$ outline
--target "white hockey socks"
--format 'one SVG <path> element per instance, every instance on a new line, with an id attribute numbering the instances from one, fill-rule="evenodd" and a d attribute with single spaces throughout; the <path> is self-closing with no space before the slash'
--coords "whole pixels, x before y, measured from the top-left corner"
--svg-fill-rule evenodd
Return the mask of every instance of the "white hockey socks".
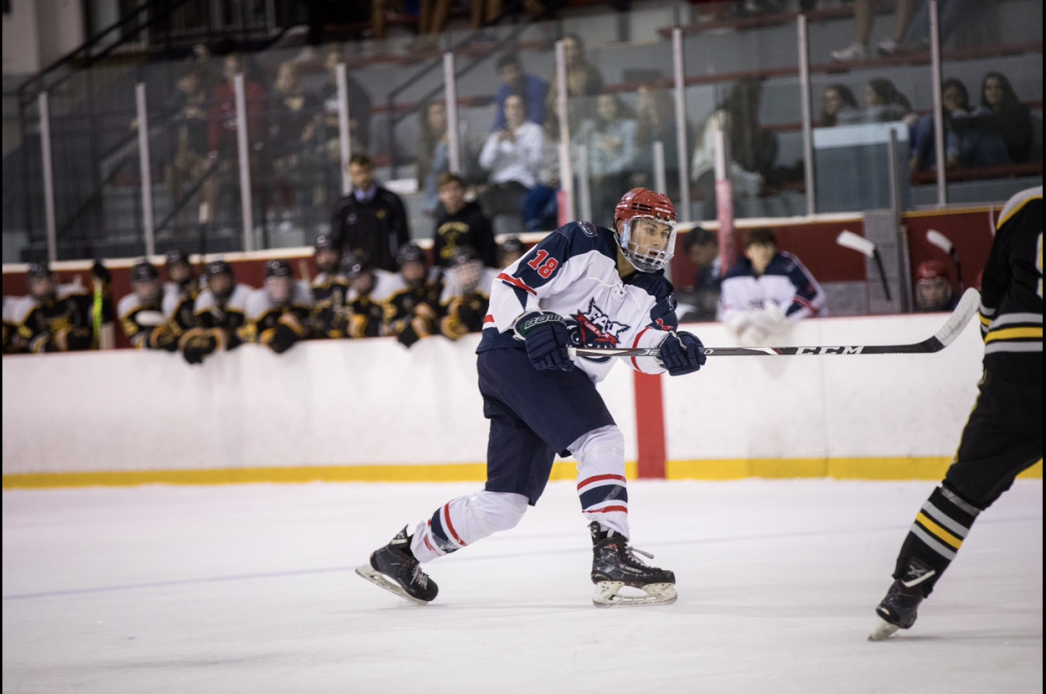
<path id="1" fill-rule="evenodd" d="M 411 551 L 420 562 L 427 562 L 474 543 L 496 532 L 507 530 L 515 526 L 523 516 L 528 506 L 527 496 L 511 493 L 481 491 L 471 495 L 455 498 L 435 511 L 431 517 L 417 526 L 411 542 Z"/>
<path id="2" fill-rule="evenodd" d="M 578 461 L 578 491 L 583 514 L 588 521 L 596 521 L 604 528 L 616 531 L 627 539 L 630 535 L 628 523 L 628 500 L 625 475 L 624 438 L 617 426 L 611 425 L 594 430 L 578 439 L 568 448 Z"/>

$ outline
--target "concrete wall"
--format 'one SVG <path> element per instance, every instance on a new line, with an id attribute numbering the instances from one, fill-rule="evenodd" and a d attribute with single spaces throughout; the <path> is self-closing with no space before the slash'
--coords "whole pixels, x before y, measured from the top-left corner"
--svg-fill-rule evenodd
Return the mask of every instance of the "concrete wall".
<path id="1" fill-rule="evenodd" d="M 303 343 L 282 357 L 252 345 L 213 358 L 201 367 L 188 367 L 178 355 L 129 351 L 57 355 L 3 357 L 3 475 L 7 486 L 10 474 L 220 470 L 309 467 L 333 470 L 361 466 L 412 466 L 411 479 L 448 479 L 447 466 L 483 463 L 487 429 L 477 388 L 474 351 L 476 335 L 456 343 L 433 337 L 408 351 L 390 339 Z M 953 453 L 976 393 L 982 346 L 972 323 L 949 349 L 930 355 L 712 358 L 699 374 L 682 378 L 663 378 L 669 477 L 735 477 L 761 473 L 752 461 L 785 461 L 801 475 L 832 474 L 833 461 L 891 459 L 895 476 L 904 476 L 907 462 L 933 458 L 937 470 Z M 797 345 L 913 342 L 926 338 L 940 328 L 945 316 L 940 315 L 808 320 L 785 339 Z M 632 370 L 620 363 L 600 389 L 626 436 L 628 460 L 637 459 L 637 437 Z M 702 324 L 690 327 L 710 346 L 731 344 L 722 326 Z"/>

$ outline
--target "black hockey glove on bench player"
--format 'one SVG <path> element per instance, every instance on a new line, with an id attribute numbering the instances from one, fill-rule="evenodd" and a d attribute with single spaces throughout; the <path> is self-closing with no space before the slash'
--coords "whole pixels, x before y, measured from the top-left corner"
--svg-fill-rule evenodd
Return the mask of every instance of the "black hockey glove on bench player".
<path id="1" fill-rule="evenodd" d="M 557 314 L 550 312 L 531 311 L 523 314 L 516 319 L 514 326 L 515 338 L 524 341 L 530 361 L 537 370 L 547 370 L 560 369 L 568 372 L 574 368 L 568 349 L 570 342 L 569 334 L 563 318 Z"/>
<path id="2" fill-rule="evenodd" d="M 680 376 L 698 371 L 707 359 L 703 352 L 704 347 L 700 340 L 694 335 L 688 332 L 673 332 L 668 334 L 660 345 L 660 360 L 671 376 Z"/>

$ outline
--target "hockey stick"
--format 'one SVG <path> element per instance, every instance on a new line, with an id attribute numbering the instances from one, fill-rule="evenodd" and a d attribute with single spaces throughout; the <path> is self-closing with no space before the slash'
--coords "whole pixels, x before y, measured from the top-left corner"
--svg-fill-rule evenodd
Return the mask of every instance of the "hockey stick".
<path id="1" fill-rule="evenodd" d="M 975 288 L 968 288 L 943 326 L 932 336 L 918 343 L 891 345 L 858 345 L 790 347 L 753 347 L 703 348 L 704 356 L 772 356 L 886 354 L 931 353 L 941 351 L 955 340 L 978 310 L 981 297 Z M 660 348 L 623 349 L 569 348 L 570 356 L 607 357 L 660 357 Z"/>
<path id="2" fill-rule="evenodd" d="M 926 240 L 949 255 L 956 269 L 959 292 L 963 290 L 963 286 L 962 269 L 960 256 L 954 245 L 945 235 L 938 231 L 932 229 L 926 232 Z"/>
<path id="3" fill-rule="evenodd" d="M 848 230 L 843 230 L 838 236 L 836 240 L 837 244 L 842 246 L 859 252 L 876 262 L 887 302 L 892 300 L 881 255 L 875 244 L 867 239 Z"/>

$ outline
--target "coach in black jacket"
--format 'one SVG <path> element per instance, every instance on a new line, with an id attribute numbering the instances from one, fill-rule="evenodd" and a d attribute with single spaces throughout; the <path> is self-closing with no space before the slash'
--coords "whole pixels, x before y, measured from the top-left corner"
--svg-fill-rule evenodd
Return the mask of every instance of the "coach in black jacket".
<path id="1" fill-rule="evenodd" d="M 393 272 L 398 270 L 395 259 L 400 246 L 409 242 L 408 221 L 403 203 L 396 194 L 378 185 L 373 176 L 373 163 L 367 155 L 357 154 L 350 159 L 349 171 L 354 190 L 335 205 L 332 217 L 331 231 L 336 243 L 346 254 L 356 249 L 363 249 L 370 254 L 377 268 Z"/>

